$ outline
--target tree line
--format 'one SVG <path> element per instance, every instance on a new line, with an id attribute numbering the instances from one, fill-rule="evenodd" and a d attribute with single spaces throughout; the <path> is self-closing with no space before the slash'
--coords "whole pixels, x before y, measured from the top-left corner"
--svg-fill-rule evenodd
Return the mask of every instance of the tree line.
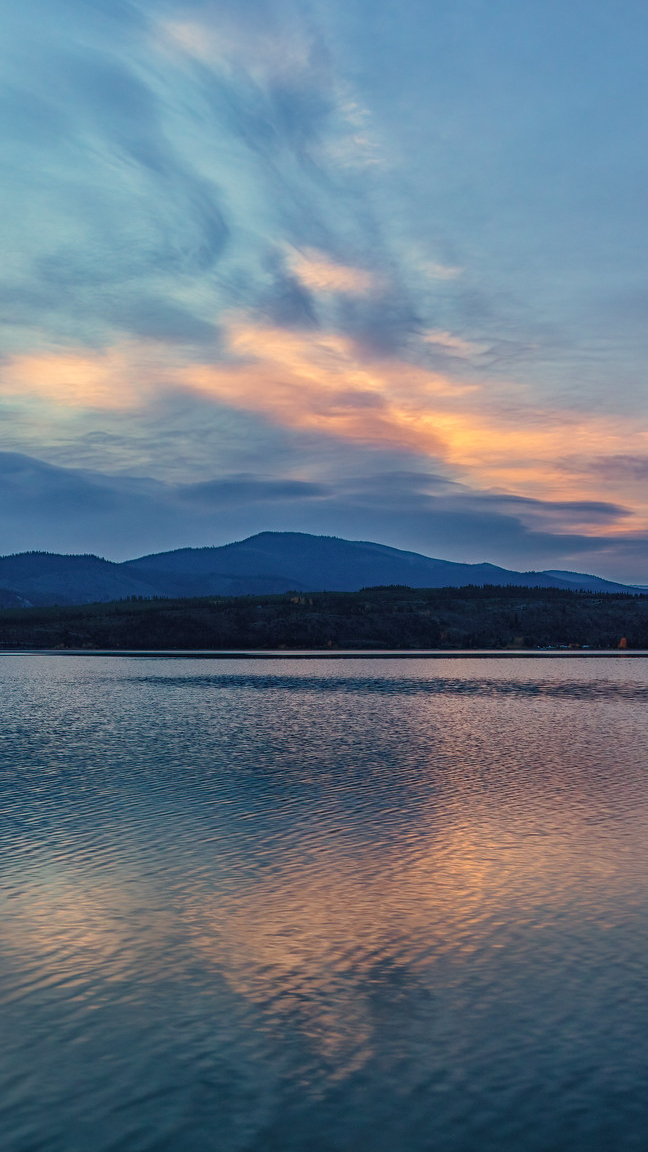
<path id="1" fill-rule="evenodd" d="M 457 648 L 478 649 L 566 647 L 617 648 L 623 639 L 629 649 L 648 648 L 648 596 L 567 591 L 562 589 L 495 586 L 431 589 L 390 586 L 366 588 L 356 592 L 287 593 L 280 595 L 178 599 L 133 599 L 89 605 L 11 609 L 0 612 L 0 648 L 7 650 L 34 649 L 206 649 L 345 648 L 376 649 Z"/>

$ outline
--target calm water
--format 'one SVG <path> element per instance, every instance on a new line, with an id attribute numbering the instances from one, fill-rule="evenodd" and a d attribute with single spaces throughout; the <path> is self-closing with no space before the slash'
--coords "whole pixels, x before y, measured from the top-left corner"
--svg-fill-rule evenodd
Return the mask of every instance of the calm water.
<path id="1" fill-rule="evenodd" d="M 216 661 L 23 655 L 0 658 L 0 759 L 3 904 L 0 957 L 0 1146 L 4 1152 L 545 1152 L 646 1151 L 648 1135 L 648 659 Z"/>

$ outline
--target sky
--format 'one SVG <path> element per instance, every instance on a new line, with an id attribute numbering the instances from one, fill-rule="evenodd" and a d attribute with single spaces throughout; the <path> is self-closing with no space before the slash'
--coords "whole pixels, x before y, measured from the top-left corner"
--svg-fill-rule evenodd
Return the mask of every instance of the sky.
<path id="1" fill-rule="evenodd" d="M 648 583 L 648 69 L 648 7 L 631 0 L 237 0 L 22 0 L 0 16 L 3 50 L 0 71 L 0 551 L 94 552 L 115 560 L 176 547 L 225 543 L 264 530 L 294 530 L 371 540 L 452 560 L 496 563 L 519 569 L 577 569 L 633 583 Z"/>

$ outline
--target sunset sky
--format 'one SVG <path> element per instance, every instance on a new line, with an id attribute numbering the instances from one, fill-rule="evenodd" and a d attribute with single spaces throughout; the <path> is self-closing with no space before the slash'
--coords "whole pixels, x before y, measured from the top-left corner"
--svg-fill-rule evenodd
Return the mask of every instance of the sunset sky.
<path id="1" fill-rule="evenodd" d="M 648 6 L 635 0 L 244 0 L 21 0 L 2 15 L 1 180 L 0 554 L 27 549 L 94 552 L 114 560 L 185 545 L 221 544 L 266 529 L 304 531 L 373 540 L 453 560 L 493 562 L 516 568 L 568 568 L 648 584 L 648 68 Z"/>

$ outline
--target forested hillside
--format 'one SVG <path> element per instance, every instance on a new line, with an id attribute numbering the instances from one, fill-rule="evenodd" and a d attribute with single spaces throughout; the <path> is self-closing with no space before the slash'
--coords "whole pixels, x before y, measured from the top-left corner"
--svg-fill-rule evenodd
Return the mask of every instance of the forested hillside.
<path id="1" fill-rule="evenodd" d="M 491 587 L 424 589 L 393 586 L 363 589 L 353 593 L 288 594 L 268 596 L 222 597 L 176 600 L 131 600 L 63 608 L 23 608 L 0 611 L 0 649 L 13 650 L 24 648 L 110 649 L 351 648 L 479 648 L 573 646 L 616 648 L 624 637 L 629 648 L 648 648 L 648 596 L 590 593 L 541 588 Z"/>

